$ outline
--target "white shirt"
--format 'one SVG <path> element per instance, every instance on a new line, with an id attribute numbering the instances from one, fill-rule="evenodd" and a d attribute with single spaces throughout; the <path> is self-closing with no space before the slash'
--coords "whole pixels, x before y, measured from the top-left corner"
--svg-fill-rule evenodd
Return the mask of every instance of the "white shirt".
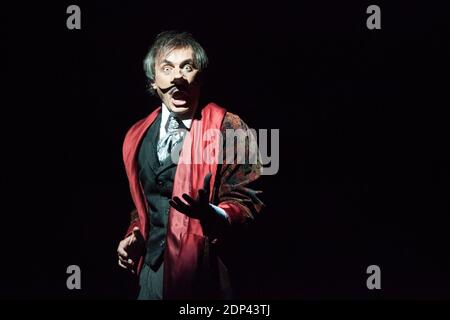
<path id="1" fill-rule="evenodd" d="M 162 106 L 161 124 L 160 129 L 160 137 L 164 137 L 166 135 L 168 123 L 168 119 L 171 112 L 170 111 L 163 103 Z M 182 120 L 182 122 L 187 129 L 190 129 L 192 122 L 192 118 L 190 118 L 188 119 Z"/>

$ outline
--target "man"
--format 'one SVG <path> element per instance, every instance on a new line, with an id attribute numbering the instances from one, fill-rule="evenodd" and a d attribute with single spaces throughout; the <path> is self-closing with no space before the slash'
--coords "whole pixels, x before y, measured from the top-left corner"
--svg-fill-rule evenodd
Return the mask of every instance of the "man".
<path id="1" fill-rule="evenodd" d="M 149 79 L 150 90 L 158 95 L 163 105 L 132 126 L 125 137 L 123 155 L 131 193 L 136 208 L 132 213 L 132 219 L 125 238 L 118 246 L 119 266 L 139 274 L 140 289 L 138 299 L 229 298 L 231 293 L 227 271 L 220 257 L 220 247 L 233 227 L 247 223 L 260 211 L 263 205 L 256 195 L 260 192 L 250 189 L 249 184 L 260 176 L 261 168 L 259 161 L 236 161 L 238 157 L 234 150 L 234 156 L 223 161 L 223 156 L 229 151 L 230 145 L 223 143 L 228 149 L 221 149 L 221 142 L 226 130 L 235 129 L 249 130 L 246 125 L 239 117 L 212 103 L 199 106 L 200 86 L 200 77 L 207 65 L 208 60 L 205 51 L 190 34 L 170 31 L 158 35 L 144 61 L 144 68 Z M 248 136 L 243 139 L 238 137 L 238 145 L 244 145 L 249 160 L 257 151 L 248 144 Z M 209 154 L 209 160 L 203 158 L 204 154 Z"/>

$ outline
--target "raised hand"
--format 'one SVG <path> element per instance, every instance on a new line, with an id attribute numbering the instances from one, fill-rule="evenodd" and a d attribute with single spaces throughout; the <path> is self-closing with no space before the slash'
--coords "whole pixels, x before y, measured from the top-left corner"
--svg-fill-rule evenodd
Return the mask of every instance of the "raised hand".
<path id="1" fill-rule="evenodd" d="M 210 188 L 211 173 L 209 173 L 204 177 L 204 182 L 203 189 L 198 189 L 198 196 L 194 199 L 186 193 L 181 196 L 187 203 L 183 202 L 179 197 L 173 197 L 169 202 L 170 205 L 180 212 L 190 217 L 195 219 L 204 220 L 208 218 L 207 215 L 211 214 L 211 208 L 209 204 Z"/>

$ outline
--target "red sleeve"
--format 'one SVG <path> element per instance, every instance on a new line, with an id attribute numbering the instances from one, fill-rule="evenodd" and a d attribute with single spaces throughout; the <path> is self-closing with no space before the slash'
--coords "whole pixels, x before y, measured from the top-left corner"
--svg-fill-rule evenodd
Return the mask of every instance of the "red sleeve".
<path id="1" fill-rule="evenodd" d="M 248 208 L 247 208 L 238 202 L 232 201 L 226 201 L 219 203 L 218 207 L 222 208 L 226 213 L 228 216 L 231 225 L 232 224 L 241 224 L 245 222 L 246 218 L 248 215 Z"/>

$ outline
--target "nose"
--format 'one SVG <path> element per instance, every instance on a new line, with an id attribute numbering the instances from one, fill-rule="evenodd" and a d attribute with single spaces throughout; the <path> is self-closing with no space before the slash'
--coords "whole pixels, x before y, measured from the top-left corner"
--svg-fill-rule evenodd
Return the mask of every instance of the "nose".
<path id="1" fill-rule="evenodd" d="M 185 77 L 185 73 L 183 72 L 181 68 L 176 68 L 176 70 L 174 76 L 174 80 L 176 79 L 180 79 L 182 78 L 186 79 Z"/>
<path id="2" fill-rule="evenodd" d="M 178 67 L 173 76 L 173 78 L 171 82 L 172 84 L 181 86 L 183 85 L 187 85 L 189 82 L 186 76 L 187 75 L 183 73 L 181 69 L 180 70 Z"/>

